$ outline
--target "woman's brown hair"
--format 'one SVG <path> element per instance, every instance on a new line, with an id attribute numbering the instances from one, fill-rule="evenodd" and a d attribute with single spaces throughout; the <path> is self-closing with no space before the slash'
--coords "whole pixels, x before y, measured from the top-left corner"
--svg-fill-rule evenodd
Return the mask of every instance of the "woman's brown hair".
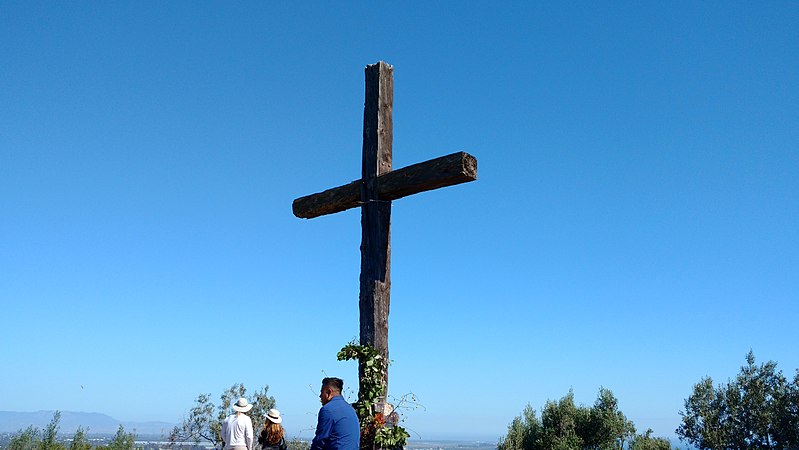
<path id="1" fill-rule="evenodd" d="M 279 444 L 284 437 L 284 430 L 282 426 L 267 419 L 261 432 L 258 441 L 263 446 L 274 446 Z"/>

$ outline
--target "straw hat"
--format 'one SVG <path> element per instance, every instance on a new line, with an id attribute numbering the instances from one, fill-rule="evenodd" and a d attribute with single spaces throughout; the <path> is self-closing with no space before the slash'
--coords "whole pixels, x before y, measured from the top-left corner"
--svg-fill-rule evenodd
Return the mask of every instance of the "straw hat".
<path id="1" fill-rule="evenodd" d="M 237 403 L 232 406 L 232 407 L 234 411 L 243 413 L 248 412 L 253 406 L 254 405 L 248 403 L 247 399 L 243 397 L 242 397 L 238 399 Z"/>
<path id="2" fill-rule="evenodd" d="M 280 416 L 280 412 L 276 409 L 270 409 L 265 417 L 272 422 L 278 424 L 282 423 L 282 417 Z"/>

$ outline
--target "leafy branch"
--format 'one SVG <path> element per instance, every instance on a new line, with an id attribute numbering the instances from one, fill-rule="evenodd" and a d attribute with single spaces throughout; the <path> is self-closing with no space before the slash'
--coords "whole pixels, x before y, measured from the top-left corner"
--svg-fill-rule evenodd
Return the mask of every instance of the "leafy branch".
<path id="1" fill-rule="evenodd" d="M 397 413 L 392 411 L 389 418 L 385 416 L 383 411 L 376 411 L 376 406 L 384 399 L 386 391 L 382 376 L 389 363 L 378 350 L 368 345 L 360 345 L 351 341 L 338 352 L 337 357 L 338 361 L 349 360 L 357 360 L 361 363 L 362 369 L 358 399 L 353 405 L 359 418 L 361 429 L 361 449 L 367 450 L 378 449 L 392 449 L 401 448 L 406 444 L 409 433 L 402 427 L 397 425 L 398 419 Z"/>

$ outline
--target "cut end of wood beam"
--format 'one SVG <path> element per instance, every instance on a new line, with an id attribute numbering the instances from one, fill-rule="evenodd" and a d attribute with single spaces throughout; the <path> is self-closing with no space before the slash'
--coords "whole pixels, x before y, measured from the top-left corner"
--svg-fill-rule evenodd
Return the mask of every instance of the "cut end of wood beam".
<path id="1" fill-rule="evenodd" d="M 465 152 L 460 152 L 462 155 L 463 166 L 464 170 L 464 174 L 468 177 L 473 178 L 468 181 L 473 181 L 477 179 L 477 159 L 472 155 Z"/>

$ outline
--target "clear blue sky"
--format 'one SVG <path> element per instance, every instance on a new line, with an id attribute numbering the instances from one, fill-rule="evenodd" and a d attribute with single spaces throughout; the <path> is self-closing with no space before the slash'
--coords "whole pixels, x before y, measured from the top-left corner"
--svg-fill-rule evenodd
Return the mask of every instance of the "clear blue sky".
<path id="1" fill-rule="evenodd" d="M 672 436 L 684 398 L 704 375 L 723 381 L 736 374 L 750 348 L 760 361 L 773 360 L 790 376 L 799 365 L 796 334 L 799 298 L 799 2 L 356 2 L 3 2 L 0 6 L 0 291 L 2 314 L 0 410 L 58 410 L 103 412 L 120 419 L 178 421 L 200 393 L 218 394 L 237 381 L 252 389 L 268 384 L 291 433 L 310 438 L 318 405 L 318 383 L 323 374 L 340 376 L 355 387 L 356 364 L 335 361 L 336 352 L 358 334 L 359 210 L 304 221 L 291 215 L 291 200 L 360 178 L 364 66 L 382 59 L 395 66 L 394 168 L 463 150 L 479 158 L 479 181 L 395 201 L 392 216 L 391 394 L 415 393 L 424 408 L 404 414 L 416 438 L 498 438 L 528 402 L 536 409 L 573 389 L 578 403 L 592 404 L 601 385 L 612 390 L 639 429 Z"/>

